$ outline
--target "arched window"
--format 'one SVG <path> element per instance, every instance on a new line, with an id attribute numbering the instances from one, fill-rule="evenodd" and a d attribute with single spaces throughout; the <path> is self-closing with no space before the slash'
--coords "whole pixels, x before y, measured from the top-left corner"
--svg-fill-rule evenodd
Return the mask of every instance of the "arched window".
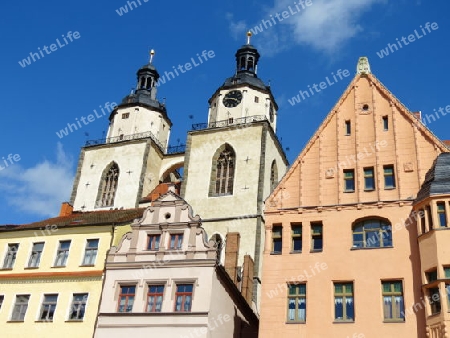
<path id="1" fill-rule="evenodd" d="M 249 57 L 247 63 L 247 70 L 252 71 L 254 70 L 254 59 L 253 57 Z"/>
<path id="2" fill-rule="evenodd" d="M 233 195 L 233 187 L 235 170 L 235 166 L 236 158 L 235 153 L 233 149 L 230 145 L 225 144 L 219 148 L 213 158 L 211 180 L 210 192 L 210 196 Z"/>
<path id="3" fill-rule="evenodd" d="M 270 192 L 272 192 L 275 188 L 278 182 L 278 172 L 277 167 L 275 159 L 272 163 L 271 167 L 270 182 Z"/>
<path id="4" fill-rule="evenodd" d="M 386 220 L 380 219 L 370 219 L 366 219 L 358 222 L 353 225 L 353 248 L 365 248 L 388 247 L 392 247 L 392 227 L 390 223 Z"/>
<path id="5" fill-rule="evenodd" d="M 113 206 L 118 183 L 119 172 L 119 168 L 117 163 L 113 162 L 104 170 L 100 184 L 100 192 L 97 204 L 100 207 L 104 207 Z"/>
<path id="6" fill-rule="evenodd" d="M 239 71 L 240 70 L 245 70 L 246 64 L 246 59 L 243 55 L 240 59 Z"/>

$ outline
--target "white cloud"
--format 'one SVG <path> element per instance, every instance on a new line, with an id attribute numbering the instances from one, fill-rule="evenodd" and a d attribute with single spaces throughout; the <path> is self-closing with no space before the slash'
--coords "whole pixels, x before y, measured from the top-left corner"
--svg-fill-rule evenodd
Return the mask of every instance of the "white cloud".
<path id="1" fill-rule="evenodd" d="M 73 163 L 73 159 L 64 152 L 62 144 L 58 142 L 56 153 L 56 161 L 45 160 L 30 168 L 23 168 L 18 162 L 0 171 L 0 191 L 4 200 L 12 207 L 23 212 L 48 217 L 58 216 L 61 203 L 69 199 L 72 187 L 73 177 L 72 167 Z"/>
<path id="2" fill-rule="evenodd" d="M 246 35 L 243 34 L 248 30 L 246 22 L 242 20 L 238 21 L 234 21 L 234 15 L 231 13 L 226 13 L 226 18 L 229 22 L 229 28 L 232 35 L 235 40 L 244 39 L 242 38 Z"/>
<path id="3" fill-rule="evenodd" d="M 298 11 L 293 0 L 275 0 L 274 6 L 263 13 L 260 20 L 252 25 L 248 25 L 243 21 L 234 22 L 232 14 L 227 16 L 234 37 L 238 28 L 241 32 L 261 24 L 263 20 L 270 20 L 272 15 L 276 23 L 271 27 L 264 28 L 263 32 L 258 34 L 254 38 L 259 49 L 267 55 L 273 55 L 294 45 L 308 45 L 319 51 L 330 53 L 338 50 L 349 40 L 364 30 L 364 23 L 360 21 L 362 15 L 371 9 L 373 5 L 380 3 L 387 3 L 387 0 L 312 0 L 312 5 L 304 8 Z M 288 11 L 290 16 L 282 21 L 275 19 L 277 13 L 281 14 L 284 11 Z"/>

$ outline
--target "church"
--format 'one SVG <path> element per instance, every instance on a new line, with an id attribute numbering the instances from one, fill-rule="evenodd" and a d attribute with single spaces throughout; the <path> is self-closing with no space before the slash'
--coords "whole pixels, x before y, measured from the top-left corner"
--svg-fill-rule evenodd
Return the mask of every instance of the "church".
<path id="1" fill-rule="evenodd" d="M 203 123 L 193 125 L 183 146 L 169 147 L 172 121 L 164 103 L 157 99 L 159 74 L 153 62 L 153 50 L 149 62 L 137 71 L 136 88 L 111 111 L 106 139 L 90 141 L 81 149 L 70 201 L 63 203 L 58 217 L 25 225 L 13 226 L 1 230 L 0 246 L 6 247 L 5 266 L 0 272 L 0 284 L 9 283 L 7 288 L 1 288 L 2 305 L 0 321 L 17 324 L 5 326 L 9 337 L 19 337 L 21 333 L 39 331 L 34 337 L 54 335 L 68 331 L 68 325 L 84 336 L 93 335 L 97 337 L 136 332 L 147 334 L 154 332 L 173 337 L 189 336 L 189 330 L 196 330 L 206 337 L 215 328 L 216 337 L 229 337 L 243 334 L 247 337 L 257 337 L 260 307 L 262 257 L 265 238 L 264 202 L 288 168 L 288 161 L 276 135 L 278 106 L 269 87 L 258 76 L 259 51 L 250 43 L 250 32 L 246 42 L 235 54 L 235 71 L 212 93 Z M 31 282 L 35 287 L 28 292 L 19 292 L 18 285 Z M 170 325 L 174 320 L 178 329 Z"/>

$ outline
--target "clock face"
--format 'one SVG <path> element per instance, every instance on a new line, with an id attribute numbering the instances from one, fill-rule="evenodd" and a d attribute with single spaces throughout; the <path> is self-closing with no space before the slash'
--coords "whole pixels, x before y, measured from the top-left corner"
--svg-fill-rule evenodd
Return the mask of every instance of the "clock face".
<path id="1" fill-rule="evenodd" d="M 233 90 L 229 92 L 224 96 L 223 101 L 224 106 L 230 108 L 238 106 L 242 99 L 242 95 L 241 91 L 237 90 Z"/>

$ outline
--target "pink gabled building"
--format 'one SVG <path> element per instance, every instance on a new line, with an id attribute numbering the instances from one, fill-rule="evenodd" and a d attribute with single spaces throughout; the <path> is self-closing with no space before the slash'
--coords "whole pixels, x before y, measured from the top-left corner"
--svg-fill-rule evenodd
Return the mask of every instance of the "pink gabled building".
<path id="1" fill-rule="evenodd" d="M 118 247 L 112 247 L 107 256 L 105 278 L 94 337 L 101 338 L 128 337 L 151 337 L 180 338 L 215 337 L 219 338 L 240 337 L 256 338 L 258 333 L 258 318 L 251 309 L 252 293 L 253 261 L 248 255 L 244 259 L 244 268 L 242 276 L 237 275 L 237 265 L 240 237 L 238 233 L 228 233 L 225 251 L 225 265 L 221 265 L 219 256 L 223 243 L 208 241 L 199 216 L 193 216 L 193 211 L 190 205 L 175 193 L 172 186 L 168 192 L 162 195 L 145 210 L 142 218 L 135 220 L 131 226 L 132 230 L 124 235 Z"/>
<path id="2" fill-rule="evenodd" d="M 450 172 L 449 148 L 420 121 L 420 113 L 411 113 L 371 72 L 367 57 L 359 58 L 356 75 L 268 199 L 265 207 L 266 231 L 263 261 L 260 338 L 285 337 L 366 337 L 448 337 L 450 313 L 450 286 L 450 237 L 449 224 Z M 440 186 L 434 194 L 430 186 Z M 433 168 L 441 172 L 440 176 L 434 174 Z"/>

